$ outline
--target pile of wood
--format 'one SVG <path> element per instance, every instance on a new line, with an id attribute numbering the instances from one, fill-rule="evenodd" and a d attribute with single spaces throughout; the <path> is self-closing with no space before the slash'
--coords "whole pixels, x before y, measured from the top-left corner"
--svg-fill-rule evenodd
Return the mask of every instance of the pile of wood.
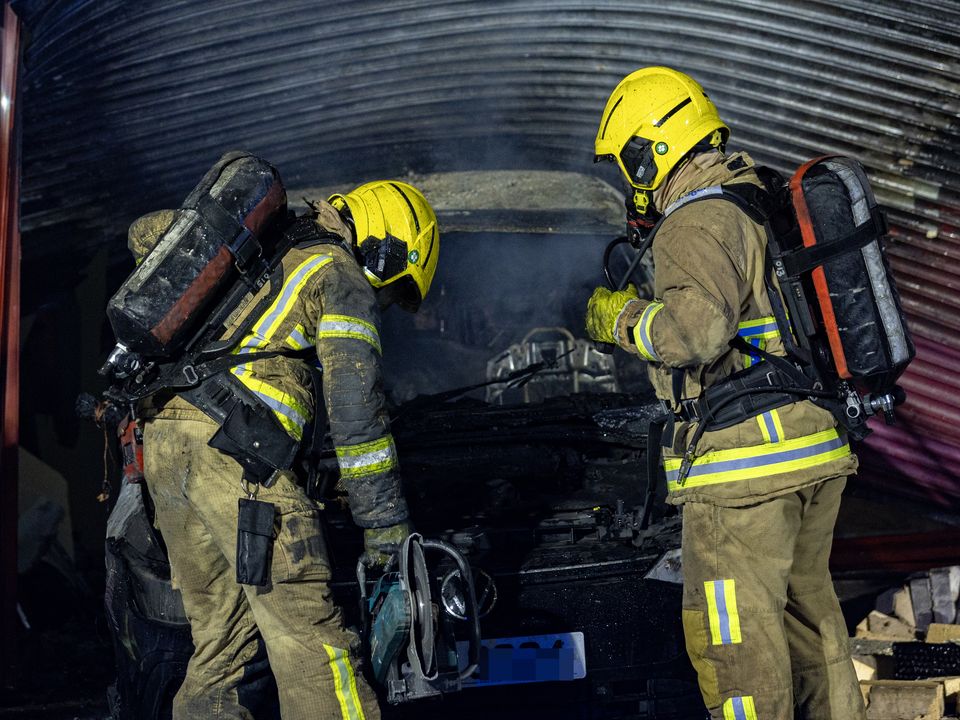
<path id="1" fill-rule="evenodd" d="M 913 577 L 902 587 L 892 589 L 878 596 L 876 607 L 857 627 L 851 646 L 855 665 L 867 708 L 867 720 L 938 720 L 960 716 L 957 699 L 960 694 L 960 614 L 957 609 L 960 598 L 960 566 L 936 569 Z"/>

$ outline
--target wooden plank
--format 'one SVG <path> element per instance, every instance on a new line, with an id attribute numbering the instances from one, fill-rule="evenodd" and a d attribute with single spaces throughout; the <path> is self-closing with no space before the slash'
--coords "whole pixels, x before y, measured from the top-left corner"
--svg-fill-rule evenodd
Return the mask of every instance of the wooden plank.
<path id="1" fill-rule="evenodd" d="M 878 681 L 861 682 L 861 690 L 865 696 L 867 704 L 866 716 L 867 720 L 941 720 L 945 708 L 943 683 L 935 681 L 911 681 L 882 680 Z"/>
<path id="2" fill-rule="evenodd" d="M 960 642 L 960 625 L 954 624 L 950 624 L 932 623 L 928 629 L 925 640 L 928 643 Z"/>
<path id="3" fill-rule="evenodd" d="M 876 640 L 911 641 L 916 639 L 915 629 L 898 619 L 874 610 L 856 627 L 856 637 Z"/>

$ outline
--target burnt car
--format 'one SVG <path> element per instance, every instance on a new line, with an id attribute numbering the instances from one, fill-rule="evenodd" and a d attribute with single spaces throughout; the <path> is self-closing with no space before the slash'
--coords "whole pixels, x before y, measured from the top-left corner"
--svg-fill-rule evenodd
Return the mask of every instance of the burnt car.
<path id="1" fill-rule="evenodd" d="M 384 717 L 533 718 L 690 718 L 704 713 L 694 674 L 685 653 L 680 622 L 679 517 L 647 495 L 645 425 L 659 410 L 634 361 L 601 353 L 582 337 L 582 309 L 591 288 L 603 281 L 599 265 L 605 243 L 617 232 L 622 199 L 602 182 L 572 173 L 486 173 L 441 174 L 415 180 L 437 208 L 446 246 L 433 291 L 418 315 L 385 314 L 383 338 L 387 391 L 392 400 L 392 423 L 414 525 L 427 544 L 418 564 L 402 556 L 393 587 L 356 573 L 363 540 L 346 507 L 331 447 L 321 454 L 321 472 L 311 492 L 324 501 L 334 592 L 352 625 L 404 647 L 391 671 L 374 683 L 384 696 Z M 149 498 L 142 485 L 125 485 L 111 517 L 107 543 L 107 607 L 118 660 L 118 679 L 110 694 L 114 718 L 166 717 L 193 648 L 178 593 L 171 586 L 161 539 L 151 527 Z M 264 657 L 248 675 L 263 697 L 262 716 L 270 716 L 276 692 Z M 402 585 L 409 592 L 396 602 L 414 617 L 411 626 L 396 629 L 383 610 L 389 590 Z M 470 637 L 470 627 L 478 618 L 480 639 Z M 455 553 L 432 552 L 430 542 Z"/>

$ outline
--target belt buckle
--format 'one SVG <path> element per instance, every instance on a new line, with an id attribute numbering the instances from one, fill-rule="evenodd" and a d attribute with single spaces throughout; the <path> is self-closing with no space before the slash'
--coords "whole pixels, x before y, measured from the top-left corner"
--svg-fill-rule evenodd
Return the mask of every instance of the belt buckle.
<path id="1" fill-rule="evenodd" d="M 195 386 L 199 381 L 199 375 L 193 365 L 187 364 L 182 369 L 183 376 L 191 386 Z"/>
<path id="2" fill-rule="evenodd" d="M 691 422 L 699 422 L 701 418 L 699 408 L 698 401 L 695 399 L 680 400 L 680 405 L 683 415 L 684 420 Z"/>

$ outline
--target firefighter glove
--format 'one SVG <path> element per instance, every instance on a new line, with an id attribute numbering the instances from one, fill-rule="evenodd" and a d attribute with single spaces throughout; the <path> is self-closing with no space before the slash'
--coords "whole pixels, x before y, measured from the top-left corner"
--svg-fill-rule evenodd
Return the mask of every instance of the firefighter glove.
<path id="1" fill-rule="evenodd" d="M 378 528 L 364 528 L 364 553 L 361 561 L 368 567 L 383 567 L 392 555 L 398 553 L 401 545 L 413 530 L 412 526 L 409 521 L 405 520 L 396 524 Z"/>
<path id="2" fill-rule="evenodd" d="M 624 290 L 614 291 L 602 286 L 595 290 L 588 302 L 586 317 L 586 329 L 589 336 L 597 342 L 619 344 L 620 339 L 617 332 L 618 321 L 622 313 L 634 303 L 640 301 L 637 289 L 633 284 L 629 284 Z"/>

